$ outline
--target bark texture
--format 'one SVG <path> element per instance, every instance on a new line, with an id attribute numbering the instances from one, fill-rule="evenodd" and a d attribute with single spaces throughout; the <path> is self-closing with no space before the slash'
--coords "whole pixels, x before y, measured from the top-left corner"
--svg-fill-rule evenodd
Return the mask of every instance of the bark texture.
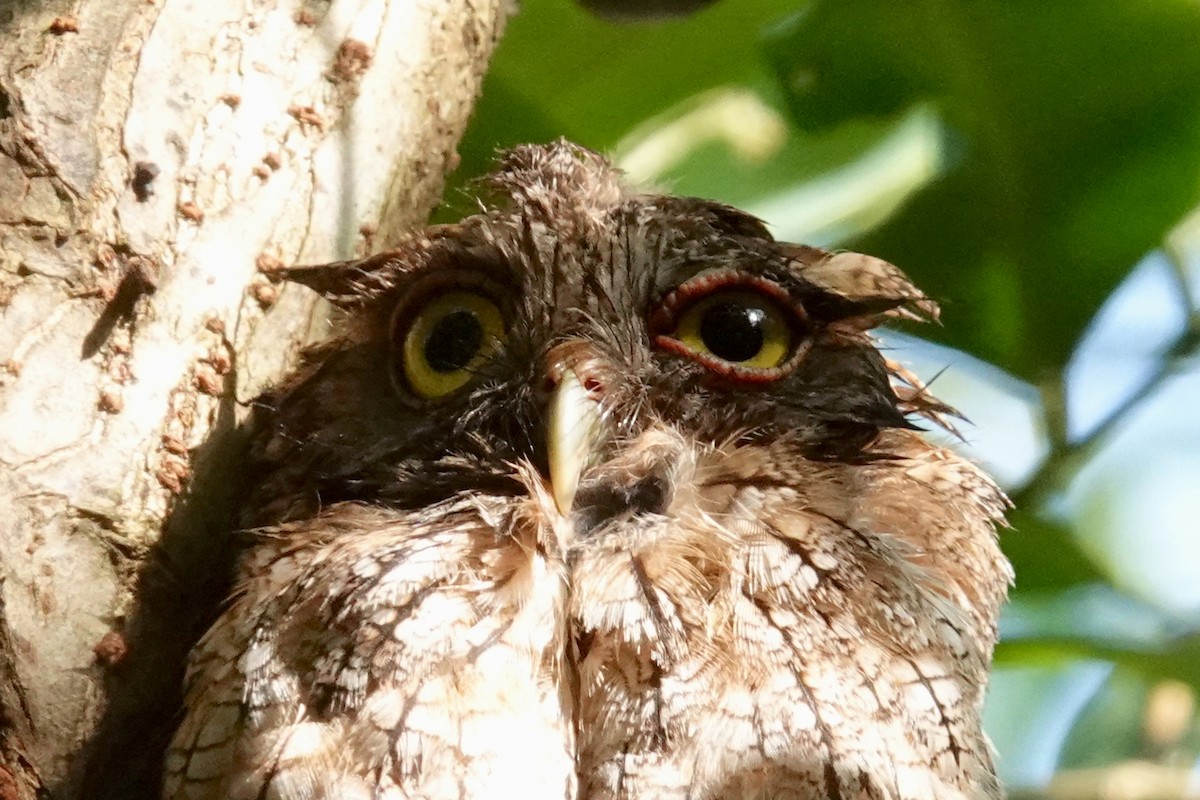
<path id="1" fill-rule="evenodd" d="M 238 487 L 239 426 L 253 397 L 285 368 L 318 317 L 307 289 L 280 286 L 271 274 L 279 265 L 330 260 L 380 248 L 400 229 L 422 221 L 437 202 L 509 0 L 56 0 L 0 0 L 0 798 L 149 797 L 156 791 L 158 755 L 172 725 L 182 661 L 221 593 L 229 504 Z"/>

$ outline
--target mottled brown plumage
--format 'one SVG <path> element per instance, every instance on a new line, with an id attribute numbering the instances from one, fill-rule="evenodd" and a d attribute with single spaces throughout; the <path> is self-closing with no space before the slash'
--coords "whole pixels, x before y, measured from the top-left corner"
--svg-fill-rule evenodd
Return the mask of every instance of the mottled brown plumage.
<path id="1" fill-rule="evenodd" d="M 311 351 L 292 379 L 268 397 L 252 456 L 255 483 L 243 520 L 254 532 L 234 599 L 194 652 L 187 685 L 187 712 L 168 755 L 164 797 L 172 800 L 230 798 L 526 798 L 742 800 L 841 798 L 993 798 L 1001 796 L 979 717 L 1001 604 L 1011 575 L 993 532 L 1006 501 L 990 479 L 957 455 L 923 441 L 908 419 L 947 412 L 910 376 L 881 358 L 867 331 L 888 317 L 933 317 L 937 308 L 894 267 L 871 257 L 775 242 L 757 219 L 709 201 L 633 193 L 600 157 L 566 143 L 510 151 L 492 183 L 501 200 L 481 215 L 414 235 L 397 249 L 365 260 L 289 271 L 343 308 L 336 339 Z"/>

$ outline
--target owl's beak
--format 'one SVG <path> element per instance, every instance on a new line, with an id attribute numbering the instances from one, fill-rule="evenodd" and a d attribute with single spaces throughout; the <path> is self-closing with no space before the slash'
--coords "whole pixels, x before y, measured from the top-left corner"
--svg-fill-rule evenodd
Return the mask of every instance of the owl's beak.
<path id="1" fill-rule="evenodd" d="M 566 516 L 571 510 L 581 475 L 591 461 L 600 438 L 602 414 L 599 402 L 583 385 L 572 368 L 563 371 L 551 398 L 547 419 L 547 447 L 550 477 L 554 499 L 560 513 Z"/>

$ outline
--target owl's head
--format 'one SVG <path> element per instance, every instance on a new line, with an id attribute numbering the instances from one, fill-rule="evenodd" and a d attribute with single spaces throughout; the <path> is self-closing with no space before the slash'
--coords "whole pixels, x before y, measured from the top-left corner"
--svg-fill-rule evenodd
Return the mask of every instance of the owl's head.
<path id="1" fill-rule="evenodd" d="M 911 426 L 908 415 L 939 409 L 924 393 L 895 387 L 895 374 L 867 333 L 886 317 L 934 318 L 938 309 L 893 266 L 872 257 L 777 242 L 758 219 L 718 202 L 631 192 L 604 158 L 566 142 L 510 150 L 490 182 L 497 202 L 477 216 L 414 234 L 393 250 L 359 261 L 290 269 L 287 277 L 316 289 L 341 309 L 337 338 L 311 351 L 296 376 L 264 401 L 268 429 L 255 448 L 259 468 L 270 475 L 255 523 L 278 522 L 345 499 L 415 509 L 465 492 L 516 496 L 529 493 L 529 480 L 540 480 L 560 511 L 586 528 L 629 509 L 657 512 L 669 505 L 675 469 L 698 453 L 720 454 L 745 481 L 770 481 L 780 464 L 794 460 L 854 462 L 883 429 Z"/>

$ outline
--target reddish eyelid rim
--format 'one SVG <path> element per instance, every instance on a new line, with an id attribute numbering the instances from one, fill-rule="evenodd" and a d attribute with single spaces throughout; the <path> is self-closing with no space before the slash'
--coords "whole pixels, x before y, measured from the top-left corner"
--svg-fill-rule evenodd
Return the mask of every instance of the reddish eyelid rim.
<path id="1" fill-rule="evenodd" d="M 732 288 L 744 288 L 757 291 L 775 302 L 791 314 L 799 322 L 807 328 L 811 327 L 805 310 L 784 287 L 769 279 L 736 270 L 722 270 L 694 277 L 686 281 L 665 295 L 658 305 L 650 320 L 652 331 L 659 332 L 674 329 L 682 313 L 696 303 L 717 291 Z"/>
<path id="2" fill-rule="evenodd" d="M 667 294 L 655 309 L 649 320 L 654 345 L 666 351 L 694 360 L 720 376 L 747 383 L 765 384 L 779 379 L 792 371 L 812 346 L 812 339 L 802 335 L 812 330 L 808 315 L 801 304 L 793 298 L 786 289 L 774 281 L 737 270 L 723 270 L 690 278 Z M 773 301 L 788 314 L 801 330 L 798 343 L 785 361 L 778 366 L 767 369 L 740 366 L 694 350 L 667 333 L 674 331 L 682 314 L 695 304 L 716 292 L 732 288 L 742 288 L 758 292 Z"/>

